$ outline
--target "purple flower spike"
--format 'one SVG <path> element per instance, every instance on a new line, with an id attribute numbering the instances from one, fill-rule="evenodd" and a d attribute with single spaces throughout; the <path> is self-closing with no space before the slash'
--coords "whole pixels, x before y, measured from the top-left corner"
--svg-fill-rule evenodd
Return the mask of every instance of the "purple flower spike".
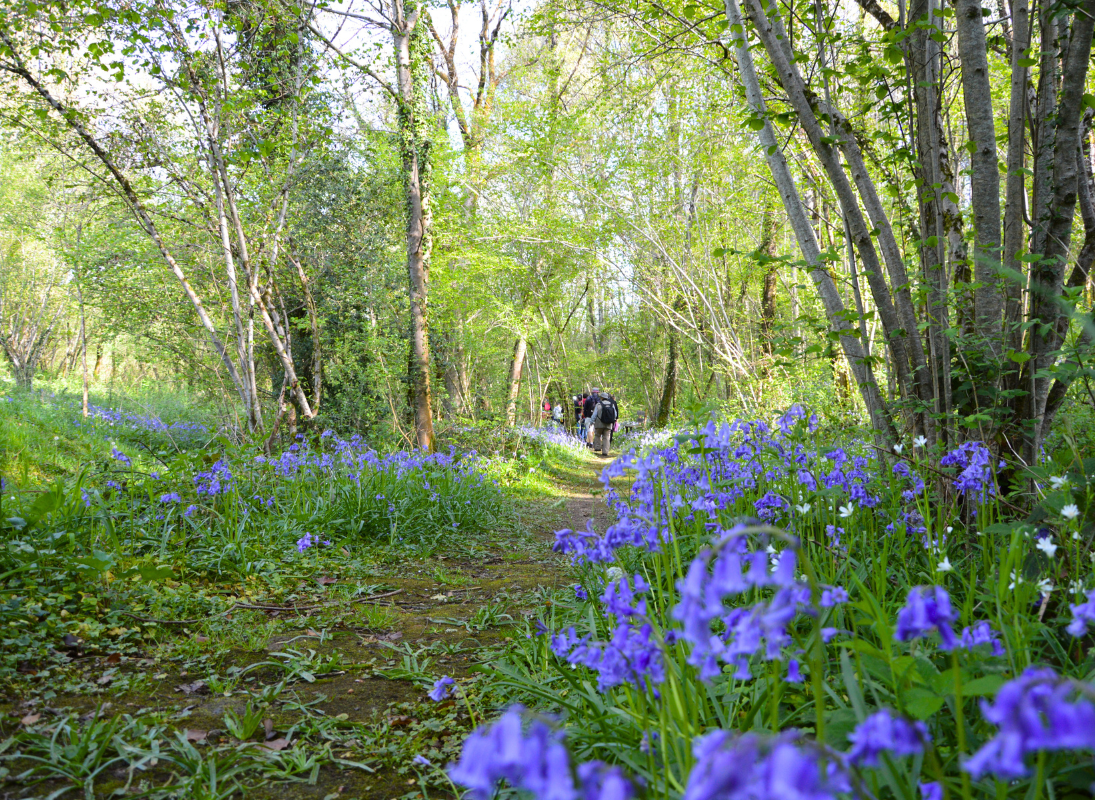
<path id="1" fill-rule="evenodd" d="M 455 682 L 450 676 L 443 676 L 435 682 L 431 691 L 427 694 L 434 702 L 439 702 L 447 698 L 451 695 L 451 688 Z"/>
<path id="2" fill-rule="evenodd" d="M 940 649 L 946 651 L 953 650 L 957 643 L 955 635 L 951 626 L 957 617 L 951 607 L 949 595 L 941 586 L 919 586 L 910 590 L 906 604 L 898 613 L 895 640 L 907 642 L 928 635 L 935 629 L 940 633 L 941 641 Z"/>
<path id="3" fill-rule="evenodd" d="M 1030 667 L 1019 677 L 1003 685 L 997 693 L 992 703 L 981 702 L 982 716 L 999 728 L 997 735 L 963 763 L 963 769 L 976 779 L 989 772 L 1002 780 L 1012 780 L 1029 774 L 1023 757 L 1039 751 L 1095 749 L 1095 705 L 1083 698 L 1072 699 L 1075 691 L 1071 683 L 1058 677 L 1052 668 Z"/>
<path id="4" fill-rule="evenodd" d="M 897 756 L 913 755 L 922 751 L 924 746 L 931 738 L 926 725 L 922 722 L 911 722 L 900 717 L 895 717 L 889 710 L 881 710 L 863 720 L 848 737 L 852 745 L 848 755 L 848 762 L 854 766 L 863 766 L 872 767 L 877 765 L 879 753 L 889 752 Z"/>
<path id="5" fill-rule="evenodd" d="M 1000 657 L 1006 655 L 998 634 L 987 621 L 980 621 L 974 625 L 964 628 L 961 635 L 961 645 L 963 649 L 971 650 L 980 645 L 991 645 L 993 656 Z"/>
<path id="6" fill-rule="evenodd" d="M 943 800 L 943 790 L 942 785 L 938 782 L 927 782 L 919 784 L 919 789 L 922 800 Z"/>
<path id="7" fill-rule="evenodd" d="M 1095 589 L 1087 593 L 1085 603 L 1077 604 L 1070 604 L 1073 617 L 1067 629 L 1072 636 L 1077 637 L 1085 635 L 1089 625 L 1095 626 Z"/>

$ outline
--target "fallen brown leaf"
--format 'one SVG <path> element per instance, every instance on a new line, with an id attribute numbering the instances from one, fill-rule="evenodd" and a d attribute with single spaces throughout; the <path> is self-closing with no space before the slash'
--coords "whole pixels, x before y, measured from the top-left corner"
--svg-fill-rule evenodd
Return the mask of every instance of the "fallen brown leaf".
<path id="1" fill-rule="evenodd" d="M 198 634 L 195 638 L 196 642 L 201 643 L 207 643 L 209 640 L 209 638 L 205 636 L 199 635 Z"/>
<path id="2" fill-rule="evenodd" d="M 336 583 L 337 582 L 337 578 L 332 577 L 324 575 L 317 579 L 317 581 L 320 585 L 324 585 L 324 586 Z"/>
<path id="3" fill-rule="evenodd" d="M 186 732 L 185 737 L 188 742 L 198 742 L 206 739 L 208 735 L 208 732 L 200 729 L 187 729 Z"/>
<path id="4" fill-rule="evenodd" d="M 20 722 L 22 725 L 27 726 L 31 725 L 35 723 L 41 718 L 41 714 L 28 714 L 21 719 Z"/>
<path id="5" fill-rule="evenodd" d="M 110 665 L 117 664 L 121 662 L 121 658 L 120 654 L 116 653 L 112 653 L 104 659 L 104 663 Z"/>
<path id="6" fill-rule="evenodd" d="M 290 742 L 284 738 L 278 738 L 271 741 L 265 742 L 261 746 L 269 750 L 277 752 L 285 749 L 290 746 Z"/>
<path id="7" fill-rule="evenodd" d="M 411 725 L 415 720 L 409 716 L 403 715 L 399 715 L 394 717 L 390 718 L 389 723 L 390 727 L 405 727 Z"/>
<path id="8" fill-rule="evenodd" d="M 306 630 L 306 635 L 314 637 L 320 637 L 321 635 L 320 633 L 311 628 Z"/>
<path id="9" fill-rule="evenodd" d="M 270 741 L 268 740 L 274 739 L 276 735 L 272 719 L 267 718 L 263 723 L 265 731 L 265 740 Z"/>
<path id="10" fill-rule="evenodd" d="M 183 684 L 175 687 L 175 691 L 180 691 L 186 695 L 208 693 L 209 690 L 204 681 L 200 680 L 189 684 Z"/>

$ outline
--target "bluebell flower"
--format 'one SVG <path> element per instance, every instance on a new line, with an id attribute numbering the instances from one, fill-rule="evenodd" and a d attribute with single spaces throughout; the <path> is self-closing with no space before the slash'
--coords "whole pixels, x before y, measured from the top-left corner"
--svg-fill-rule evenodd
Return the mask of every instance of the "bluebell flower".
<path id="1" fill-rule="evenodd" d="M 797 659 L 791 658 L 787 664 L 787 670 L 785 680 L 790 683 L 803 683 L 803 677 L 800 670 L 800 665 Z"/>
<path id="2" fill-rule="evenodd" d="M 996 735 L 964 762 L 963 769 L 976 779 L 989 772 L 1001 780 L 1012 780 L 1029 774 L 1024 757 L 1039 751 L 1095 750 L 1095 705 L 1083 698 L 1074 698 L 1075 690 L 1071 683 L 1058 677 L 1049 667 L 1029 667 L 1022 675 L 1002 686 L 991 703 L 981 701 L 982 716 L 998 728 Z"/>
<path id="3" fill-rule="evenodd" d="M 428 695 L 433 701 L 438 702 L 450 696 L 451 692 L 451 688 L 455 682 L 450 676 L 441 676 L 434 684 Z"/>
<path id="4" fill-rule="evenodd" d="M 844 587 L 836 586 L 823 586 L 818 604 L 822 608 L 831 608 L 839 604 L 849 602 L 850 596 Z"/>
<path id="5" fill-rule="evenodd" d="M 163 504 L 172 503 L 177 503 L 181 502 L 181 496 L 176 492 L 172 492 L 161 495 L 158 501 Z"/>
<path id="6" fill-rule="evenodd" d="M 1005 655 L 999 635 L 988 622 L 983 620 L 963 629 L 960 639 L 963 649 L 971 650 L 980 645 L 990 645 L 994 656 L 1000 657 Z"/>
<path id="7" fill-rule="evenodd" d="M 921 797 L 921 800 L 943 800 L 944 794 L 942 785 L 938 782 L 925 782 L 918 785 Z"/>
<path id="8" fill-rule="evenodd" d="M 693 743 L 695 764 L 689 776 L 682 800 L 825 800 L 835 800 L 838 794 L 850 790 L 848 778 L 834 761 L 823 765 L 817 749 L 797 746 L 793 734 L 786 734 L 766 741 L 756 734 L 735 735 L 725 730 L 716 730 L 696 738 Z"/>
<path id="9" fill-rule="evenodd" d="M 955 467 L 960 470 L 953 482 L 955 489 L 961 494 L 972 494 L 982 501 L 995 494 L 995 489 L 992 479 L 991 453 L 983 443 L 975 441 L 968 441 L 946 454 L 940 461 L 940 465 L 946 467 Z"/>
<path id="10" fill-rule="evenodd" d="M 869 716 L 860 723 L 848 737 L 852 745 L 847 755 L 849 763 L 853 766 L 863 766 L 872 767 L 878 765 L 878 756 L 883 752 L 889 752 L 896 756 L 914 755 L 923 751 L 924 747 L 931 739 L 926 724 L 919 721 L 914 722 L 895 716 L 890 711 L 883 709 Z"/>
<path id="11" fill-rule="evenodd" d="M 111 455 L 114 459 L 127 466 L 131 466 L 131 459 L 127 455 L 120 451 L 116 447 L 112 447 Z"/>
<path id="12" fill-rule="evenodd" d="M 584 601 L 588 599 L 588 593 L 584 587 L 580 584 L 574 584 L 574 590 L 575 596 L 577 600 Z"/>
<path id="13" fill-rule="evenodd" d="M 1095 590 L 1091 590 L 1086 595 L 1086 602 L 1079 604 L 1069 604 L 1073 616 L 1068 626 L 1068 633 L 1075 637 L 1086 635 L 1089 625 L 1095 625 Z"/>
<path id="14" fill-rule="evenodd" d="M 905 606 L 898 612 L 895 639 L 899 641 L 909 641 L 929 635 L 933 630 L 939 632 L 941 639 L 940 649 L 947 651 L 954 649 L 957 643 L 955 635 L 951 626 L 958 617 L 951 607 L 949 595 L 944 588 L 937 586 L 918 586 L 910 590 Z"/>
<path id="15" fill-rule="evenodd" d="M 421 766 L 427 767 L 431 767 L 432 763 L 426 758 L 422 754 L 417 754 L 412 758 L 412 763 Z"/>
<path id="16" fill-rule="evenodd" d="M 491 726 L 478 728 L 465 741 L 458 761 L 449 767 L 448 773 L 453 782 L 466 787 L 472 800 L 487 800 L 493 796 L 500 781 L 505 781 L 512 787 L 529 793 L 539 800 L 626 800 L 632 795 L 630 787 L 619 771 L 596 762 L 577 766 L 580 786 L 575 785 L 568 754 L 562 742 L 562 734 L 551 730 L 543 721 L 535 720 L 525 726 L 521 707 L 513 707 Z"/>
<path id="17" fill-rule="evenodd" d="M 92 504 L 91 498 L 87 491 L 81 488 L 81 498 L 85 508 L 90 508 Z"/>
<path id="18" fill-rule="evenodd" d="M 184 517 L 190 517 L 198 510 L 198 506 L 193 504 L 188 506 L 184 512 Z"/>
<path id="19" fill-rule="evenodd" d="M 600 599 L 604 605 L 606 615 L 613 614 L 622 619 L 646 615 L 646 600 L 636 600 L 636 595 L 643 594 L 649 591 L 649 587 L 640 574 L 635 574 L 632 584 L 626 576 L 614 581 L 610 581 Z"/>

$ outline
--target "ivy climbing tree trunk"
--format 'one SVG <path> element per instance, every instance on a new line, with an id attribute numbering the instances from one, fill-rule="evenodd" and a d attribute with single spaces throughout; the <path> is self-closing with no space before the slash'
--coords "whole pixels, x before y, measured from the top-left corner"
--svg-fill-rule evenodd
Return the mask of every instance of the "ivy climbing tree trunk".
<path id="1" fill-rule="evenodd" d="M 418 447 L 432 452 L 435 445 L 432 409 L 430 356 L 427 301 L 432 236 L 430 122 L 426 104 L 428 57 L 421 15 L 427 12 L 414 1 L 395 0 L 391 27 L 396 56 L 399 132 L 406 211 L 406 244 L 410 313 L 410 352 L 408 381 L 415 427 L 415 439 Z"/>

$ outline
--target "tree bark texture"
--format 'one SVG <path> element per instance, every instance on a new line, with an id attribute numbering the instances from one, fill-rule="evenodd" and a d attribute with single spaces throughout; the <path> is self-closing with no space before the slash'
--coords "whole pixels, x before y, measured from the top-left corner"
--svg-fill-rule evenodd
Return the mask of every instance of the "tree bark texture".
<path id="1" fill-rule="evenodd" d="M 518 337 L 515 343 L 509 374 L 506 413 L 506 422 L 509 427 L 513 427 L 516 422 L 516 407 L 520 389 L 521 379 L 527 352 L 527 337 L 522 333 Z"/>

